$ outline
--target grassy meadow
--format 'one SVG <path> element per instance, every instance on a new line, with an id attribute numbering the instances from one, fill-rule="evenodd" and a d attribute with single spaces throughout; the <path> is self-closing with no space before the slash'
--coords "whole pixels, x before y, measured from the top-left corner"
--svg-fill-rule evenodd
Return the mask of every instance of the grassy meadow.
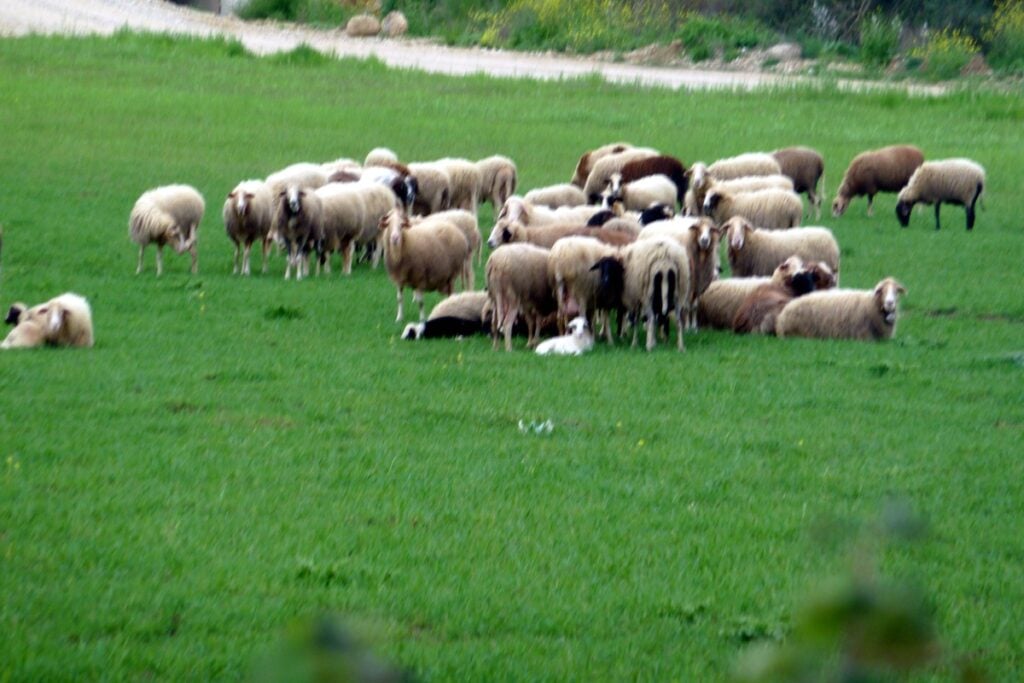
<path id="1" fill-rule="evenodd" d="M 327 60 L 307 51 L 257 60 L 235 44 L 120 34 L 111 39 L 0 39 L 0 219 L 4 232 L 0 306 L 77 291 L 92 302 L 97 344 L 90 350 L 0 353 L 0 680 L 183 680 L 248 678 L 289 626 L 325 613 L 343 615 L 384 656 L 426 681 L 724 680 L 752 641 L 785 639 L 795 607 L 824 579 L 849 571 L 856 533 L 842 531 L 876 518 L 891 500 L 900 500 L 929 523 L 923 540 L 873 550 L 880 573 L 916 584 L 928 599 L 944 655 L 913 680 L 951 680 L 956 661 L 971 658 L 995 680 L 1009 680 L 1024 667 L 1022 491 L 1024 428 L 1024 96 L 967 91 L 929 100 L 893 92 L 852 95 L 834 89 L 687 93 L 614 86 L 592 79 L 556 83 L 428 76 L 368 62 Z M 650 354 L 619 345 L 572 360 L 493 352 L 487 339 L 409 343 L 398 339 L 394 289 L 383 272 L 359 264 L 353 275 L 285 282 L 280 256 L 267 276 L 231 276 L 231 246 L 219 217 L 223 198 L 236 182 L 300 161 L 324 161 L 388 145 L 407 160 L 506 154 L 518 161 L 521 189 L 568 180 L 580 152 L 619 138 L 658 148 L 690 162 L 794 144 L 812 145 L 826 156 L 827 207 L 849 160 L 859 151 L 896 142 L 915 142 L 929 158 L 969 156 L 987 167 L 988 187 L 974 233 L 965 232 L 963 210 L 945 206 L 940 233 L 925 208 L 900 230 L 892 194 L 877 197 L 874 219 L 857 199 L 843 218 L 821 217 L 843 246 L 843 285 L 864 288 L 891 274 L 908 286 L 895 340 L 880 344 L 741 337 L 706 330 L 689 336 L 685 355 L 664 344 Z M 171 182 L 193 183 L 206 197 L 198 276 L 188 275 L 188 258 L 166 253 L 164 277 L 156 279 L 151 249 L 140 277 L 126 227 L 129 210 L 142 190 Z M 551 419 L 550 435 L 523 434 L 516 424 Z M 479 216 L 485 233 L 493 222 L 489 205 Z"/>

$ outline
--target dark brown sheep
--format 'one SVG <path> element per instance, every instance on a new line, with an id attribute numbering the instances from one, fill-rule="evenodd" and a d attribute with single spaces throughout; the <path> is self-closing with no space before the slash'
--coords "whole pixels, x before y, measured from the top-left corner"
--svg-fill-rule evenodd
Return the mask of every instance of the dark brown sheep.
<path id="1" fill-rule="evenodd" d="M 822 155 L 814 149 L 802 146 L 797 146 L 777 150 L 771 153 L 780 166 L 782 174 L 790 178 L 793 182 L 795 192 L 806 194 L 809 202 L 814 208 L 816 216 L 820 217 L 821 209 L 821 197 L 818 191 L 818 185 L 824 175 L 824 161 Z"/>
<path id="2" fill-rule="evenodd" d="M 858 154 L 851 162 L 845 173 L 832 206 L 833 216 L 838 217 L 843 214 L 852 198 L 866 195 L 868 199 L 868 215 L 873 216 L 873 196 L 880 192 L 899 192 L 908 182 L 915 171 L 924 161 L 923 153 L 916 147 L 908 145 L 895 145 Z"/>
<path id="3" fill-rule="evenodd" d="M 666 155 L 659 155 L 652 157 L 630 161 L 623 166 L 621 172 L 621 184 L 627 184 L 643 177 L 661 174 L 667 176 L 675 185 L 677 189 L 677 202 L 682 204 L 686 192 L 688 188 L 688 179 L 686 165 L 677 158 Z"/>

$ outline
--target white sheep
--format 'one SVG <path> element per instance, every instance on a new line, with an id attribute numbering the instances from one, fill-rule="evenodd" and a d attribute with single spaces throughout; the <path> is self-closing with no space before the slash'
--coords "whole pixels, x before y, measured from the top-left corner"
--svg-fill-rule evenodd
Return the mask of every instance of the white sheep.
<path id="1" fill-rule="evenodd" d="M 586 227 L 585 223 L 575 220 L 571 220 L 533 225 L 524 225 L 516 221 L 507 223 L 497 234 L 493 233 L 487 244 L 493 249 L 512 243 L 530 243 L 541 247 L 550 249 L 557 241 L 570 236 L 581 236 L 590 235 L 599 231 Z"/>
<path id="2" fill-rule="evenodd" d="M 583 186 L 583 190 L 590 204 L 600 202 L 600 193 L 606 189 L 611 179 L 612 174 L 622 171 L 623 167 L 629 162 L 656 156 L 659 154 L 656 150 L 648 148 L 631 148 L 622 152 L 611 154 L 600 159 L 595 163 Z"/>
<path id="3" fill-rule="evenodd" d="M 856 155 L 847 168 L 832 205 L 832 215 L 837 218 L 844 213 L 852 198 L 865 195 L 868 197 L 867 216 L 873 216 L 873 197 L 880 192 L 899 192 L 907 183 L 915 171 L 924 161 L 923 152 L 913 145 L 894 145 L 879 149 L 866 151 Z"/>
<path id="4" fill-rule="evenodd" d="M 757 229 L 745 218 L 735 217 L 728 220 L 722 227 L 726 231 L 728 250 L 727 257 L 733 277 L 768 276 L 790 256 L 796 255 L 807 261 L 822 261 L 838 276 L 840 267 L 840 248 L 831 230 L 823 227 L 807 227 L 776 231 Z"/>
<path id="5" fill-rule="evenodd" d="M 985 181 L 985 170 L 980 164 L 969 159 L 958 158 L 925 162 L 917 168 L 907 184 L 899 193 L 897 201 L 896 212 L 900 224 L 904 227 L 908 225 L 912 208 L 916 203 L 935 204 L 935 229 L 940 230 L 940 207 L 942 203 L 956 204 L 964 206 L 966 215 L 966 227 L 968 231 L 973 229 L 975 221 L 975 206 L 984 191 Z"/>
<path id="6" fill-rule="evenodd" d="M 620 203 L 626 211 L 642 211 L 653 205 L 675 206 L 677 194 L 677 186 L 668 176 L 661 174 L 645 176 L 628 183 L 622 184 L 622 175 L 617 172 L 612 174 L 608 188 L 601 192 L 601 204 L 603 208 L 610 208 L 613 203 Z"/>
<path id="7" fill-rule="evenodd" d="M 485 265 L 486 287 L 489 294 L 493 312 L 492 329 L 494 348 L 498 349 L 499 337 L 504 336 L 506 352 L 512 350 L 511 339 L 514 325 L 520 316 L 525 320 L 527 328 L 527 345 L 530 349 L 537 344 L 543 318 L 556 311 L 557 307 L 548 271 L 549 251 L 531 244 L 509 244 L 492 252 Z"/>
<path id="8" fill-rule="evenodd" d="M 892 338 L 897 320 L 899 296 L 906 293 L 905 287 L 891 277 L 882 280 L 871 290 L 832 289 L 824 291 L 816 291 L 793 300 L 783 308 L 776 321 L 776 332 L 779 337 L 806 337 L 834 339 L 878 340 Z"/>
<path id="9" fill-rule="evenodd" d="M 288 166 L 267 176 L 265 181 L 269 188 L 272 196 L 277 196 L 290 186 L 313 190 L 327 184 L 329 175 L 324 169 L 324 165 L 307 162 L 300 162 Z"/>
<path id="10" fill-rule="evenodd" d="M 536 188 L 529 191 L 524 195 L 523 199 L 535 206 L 544 206 L 554 210 L 560 207 L 575 207 L 587 204 L 587 198 L 582 189 L 570 183 L 564 183 Z"/>
<path id="11" fill-rule="evenodd" d="M 368 152 L 363 163 L 363 167 L 376 166 L 385 166 L 399 163 L 399 156 L 392 150 L 386 147 L 376 147 Z"/>
<path id="12" fill-rule="evenodd" d="M 426 215 L 440 211 L 446 210 L 452 206 L 451 197 L 451 185 L 452 181 L 449 173 L 443 168 L 434 162 L 412 162 L 407 165 L 409 171 L 416 182 L 418 188 L 413 207 L 413 212 L 420 215 Z"/>
<path id="13" fill-rule="evenodd" d="M 265 182 L 261 180 L 241 181 L 227 196 L 222 211 L 222 216 L 227 234 L 235 246 L 232 274 L 250 275 L 250 256 L 253 243 L 260 240 L 262 247 L 262 272 L 267 273 L 267 257 L 270 244 L 269 237 L 272 225 L 272 201 L 270 191 Z M 238 262 L 241 253 L 241 263 Z"/>
<path id="14" fill-rule="evenodd" d="M 272 230 L 278 240 L 283 244 L 287 258 L 284 278 L 289 280 L 293 266 L 296 270 L 296 279 L 301 280 L 309 271 L 309 254 L 315 246 L 323 241 L 323 235 L 321 218 L 322 204 L 316 190 L 301 187 L 297 184 L 290 184 L 274 197 Z"/>
<path id="15" fill-rule="evenodd" d="M 685 250 L 689 259 L 690 275 L 690 298 L 687 304 L 688 315 L 686 325 L 688 329 L 697 329 L 699 323 L 696 316 L 697 300 L 718 276 L 719 266 L 718 245 L 724 230 L 716 226 L 709 218 L 676 217 L 672 219 L 653 222 L 646 226 L 641 232 L 638 239 L 652 239 L 662 237 L 666 237 L 676 240 Z"/>
<path id="16" fill-rule="evenodd" d="M 577 312 L 588 319 L 592 319 L 596 302 L 596 294 L 598 283 L 598 274 L 593 267 L 600 259 L 617 253 L 614 248 L 588 236 L 570 236 L 559 240 L 551 247 L 549 255 L 549 279 L 553 284 L 558 310 L 558 329 L 564 331 L 569 318 Z"/>
<path id="17" fill-rule="evenodd" d="M 361 165 L 355 160 L 348 158 L 341 158 L 320 164 L 320 169 L 331 183 L 333 176 L 346 174 L 357 175 L 361 172 Z"/>
<path id="18" fill-rule="evenodd" d="M 746 176 L 782 174 L 780 163 L 771 154 L 759 152 L 752 152 L 718 160 L 707 167 L 707 172 L 714 178 L 718 180 L 726 180 Z"/>
<path id="19" fill-rule="evenodd" d="M 498 215 L 488 239 L 488 244 L 493 248 L 497 246 L 502 242 L 501 235 L 506 228 L 513 223 L 519 223 L 525 226 L 533 226 L 549 223 L 578 223 L 585 225 L 593 215 L 600 211 L 600 207 L 592 206 L 561 207 L 557 209 L 550 209 L 545 206 L 535 205 L 521 197 L 514 195 L 506 201 Z"/>
<path id="20" fill-rule="evenodd" d="M 436 219 L 413 226 L 400 210 L 394 209 L 381 221 L 384 228 L 384 256 L 389 277 L 396 286 L 397 294 L 397 308 L 396 323 L 403 319 L 403 292 L 406 287 L 414 289 L 414 299 L 419 309 L 419 321 L 424 319 L 423 293 L 427 291 L 439 291 L 446 295 L 450 295 L 470 253 L 469 246 L 461 230 L 450 222 Z"/>
<path id="21" fill-rule="evenodd" d="M 474 162 L 459 158 L 444 158 L 433 162 L 447 172 L 450 180 L 450 208 L 462 209 L 476 214 L 478 206 L 478 197 L 479 189 L 482 183 L 482 175 Z"/>
<path id="22" fill-rule="evenodd" d="M 593 347 L 594 339 L 589 323 L 585 317 L 579 316 L 570 321 L 567 326 L 567 334 L 546 340 L 537 346 L 536 351 L 537 355 L 580 355 L 588 351 Z"/>
<path id="23" fill-rule="evenodd" d="M 192 186 L 179 184 L 154 188 L 142 194 L 132 208 L 129 220 L 129 233 L 132 241 L 139 245 L 138 261 L 136 275 L 142 272 L 144 250 L 148 244 L 154 243 L 157 249 L 156 260 L 156 275 L 162 275 L 162 248 L 170 243 L 177 253 L 189 252 L 191 256 L 191 273 L 198 273 L 198 258 L 196 248 L 198 228 L 205 210 L 205 203 L 201 194 Z"/>
<path id="24" fill-rule="evenodd" d="M 94 338 L 91 308 L 87 300 L 78 294 L 69 292 L 60 295 L 42 304 L 18 311 L 17 323 L 14 328 L 0 344 L 0 349 L 29 348 L 47 345 L 51 346 L 90 347 L 94 346 Z"/>
<path id="25" fill-rule="evenodd" d="M 315 191 L 321 205 L 320 226 L 322 237 L 319 247 L 321 264 L 330 272 L 330 253 L 341 251 L 343 259 L 343 274 L 351 275 L 354 247 L 359 246 L 379 245 L 381 219 L 397 206 L 397 199 L 387 187 L 373 182 L 360 181 L 355 183 L 331 183 Z M 375 259 L 380 250 L 375 251 Z"/>
<path id="26" fill-rule="evenodd" d="M 475 162 L 480 176 L 480 183 L 477 196 L 480 203 L 490 201 L 493 211 L 497 212 L 504 204 L 508 197 L 516 191 L 518 180 L 517 168 L 513 160 L 505 156 L 499 155 L 493 155 Z"/>
<path id="27" fill-rule="evenodd" d="M 617 142 L 615 143 L 610 143 L 584 153 L 579 159 L 575 168 L 574 173 L 570 182 L 574 185 L 582 189 L 595 163 L 606 156 L 619 153 L 635 147 L 632 144 L 624 142 Z"/>
<path id="28" fill-rule="evenodd" d="M 791 178 L 780 174 L 738 177 L 725 180 L 717 180 L 708 173 L 706 166 L 698 162 L 692 167 L 691 172 L 694 178 L 684 198 L 684 210 L 687 215 L 704 215 L 703 204 L 709 191 L 716 189 L 734 193 L 755 191 L 772 188 L 793 191 L 795 186 Z"/>
<path id="29" fill-rule="evenodd" d="M 745 193 L 734 193 L 713 189 L 708 192 L 704 202 L 704 212 L 720 224 L 735 216 L 742 216 L 757 226 L 767 229 L 783 229 L 799 226 L 803 213 L 803 207 L 800 196 L 791 191 L 768 189 Z"/>
<path id="30" fill-rule="evenodd" d="M 472 290 L 474 286 L 475 274 L 473 268 L 473 257 L 476 256 L 478 260 L 482 259 L 482 240 L 479 230 L 477 216 L 471 212 L 461 209 L 450 209 L 424 217 L 412 217 L 410 222 L 414 225 L 433 219 L 448 221 L 460 229 L 467 241 L 470 251 L 465 264 L 461 278 L 464 290 Z"/>
<path id="31" fill-rule="evenodd" d="M 425 321 L 408 324 L 402 334 L 402 339 L 413 340 L 436 338 L 460 337 L 486 333 L 491 329 L 487 314 L 489 296 L 486 291 L 465 291 L 448 296 L 436 304 Z"/>
<path id="32" fill-rule="evenodd" d="M 652 351 L 656 343 L 656 327 L 673 315 L 676 321 L 678 351 L 685 351 L 684 336 L 684 320 L 688 315 L 691 287 L 689 259 L 684 248 L 673 239 L 661 237 L 647 240 L 639 240 L 623 249 L 623 263 L 625 272 L 623 303 L 635 321 L 644 320 L 646 329 L 646 350 Z M 636 344 L 636 327 L 633 333 L 633 344 Z"/>

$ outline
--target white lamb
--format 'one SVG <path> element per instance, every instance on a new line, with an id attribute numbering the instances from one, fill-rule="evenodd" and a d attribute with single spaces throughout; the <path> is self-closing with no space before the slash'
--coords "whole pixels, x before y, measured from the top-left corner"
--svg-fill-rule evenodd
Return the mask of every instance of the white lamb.
<path id="1" fill-rule="evenodd" d="M 0 344 L 0 349 L 31 348 L 46 345 L 51 346 L 92 347 L 94 343 L 91 309 L 86 299 L 78 294 L 67 292 L 37 306 L 18 311 L 17 325 Z"/>
<path id="2" fill-rule="evenodd" d="M 590 350 L 594 344 L 594 338 L 586 317 L 578 316 L 569 322 L 567 328 L 568 334 L 546 340 L 537 346 L 536 351 L 537 355 L 580 355 Z"/>

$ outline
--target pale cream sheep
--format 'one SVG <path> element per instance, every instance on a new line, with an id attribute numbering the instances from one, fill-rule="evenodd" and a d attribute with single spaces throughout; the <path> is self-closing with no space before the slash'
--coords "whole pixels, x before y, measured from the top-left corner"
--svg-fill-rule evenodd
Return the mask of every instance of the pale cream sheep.
<path id="1" fill-rule="evenodd" d="M 205 210 L 205 202 L 198 190 L 188 185 L 179 184 L 154 188 L 142 194 L 132 208 L 129 219 L 129 234 L 132 241 L 139 245 L 138 260 L 136 274 L 142 273 L 144 249 L 151 243 L 156 245 L 156 275 L 162 275 L 162 249 L 169 243 L 177 253 L 190 252 L 192 275 L 198 273 L 197 232 Z"/>
<path id="2" fill-rule="evenodd" d="M 17 325 L 0 344 L 0 349 L 29 348 L 42 346 L 93 347 L 94 337 L 91 307 L 85 298 L 77 294 L 69 292 L 60 295 L 42 304 L 19 311 Z"/>
<path id="3" fill-rule="evenodd" d="M 896 213 L 900 223 L 904 228 L 908 225 L 912 208 L 916 203 L 935 204 L 935 229 L 940 230 L 940 207 L 942 203 L 958 204 L 964 206 L 966 215 L 966 227 L 968 231 L 973 229 L 975 221 L 975 206 L 984 191 L 985 181 L 985 170 L 980 164 L 969 159 L 960 158 L 926 162 L 917 168 L 907 184 L 899 193 Z"/>
<path id="4" fill-rule="evenodd" d="M 399 163 L 399 157 L 394 151 L 386 147 L 376 147 L 368 152 L 363 163 L 363 167 L 378 166 L 386 166 Z"/>
<path id="5" fill-rule="evenodd" d="M 659 237 L 647 240 L 639 240 L 623 249 L 622 255 L 625 274 L 623 296 L 623 304 L 635 321 L 644 320 L 646 331 L 646 349 L 651 352 L 656 344 L 656 327 L 673 316 L 676 321 L 678 351 L 685 351 L 683 335 L 691 294 L 689 259 L 684 248 L 674 239 Z M 633 344 L 636 344 L 636 326 L 633 332 Z"/>
<path id="6" fill-rule="evenodd" d="M 513 327 L 518 317 L 525 319 L 527 330 L 527 346 L 532 349 L 539 341 L 539 334 L 543 318 L 556 311 L 557 306 L 548 270 L 549 250 L 530 244 L 522 243 L 505 245 L 491 253 L 485 266 L 486 288 L 489 294 L 493 312 L 492 325 L 493 346 L 497 350 L 500 337 L 504 337 L 506 351 L 511 351 Z"/>
<path id="7" fill-rule="evenodd" d="M 898 316 L 898 303 L 900 295 L 907 293 L 905 287 L 891 277 L 882 280 L 871 290 L 832 289 L 824 291 L 817 291 L 795 299 L 787 304 L 778 316 L 776 323 L 776 329 L 778 337 L 811 337 L 815 338 L 871 340 L 889 339 L 893 336 Z"/>
<path id="8" fill-rule="evenodd" d="M 267 258 L 270 245 L 270 233 L 272 225 L 273 205 L 269 188 L 263 180 L 250 180 L 240 182 L 227 196 L 222 211 L 222 216 L 227 234 L 235 246 L 232 273 L 250 276 L 250 256 L 253 243 L 259 241 L 262 247 L 262 272 L 267 273 Z"/>
<path id="9" fill-rule="evenodd" d="M 440 211 L 446 210 L 451 207 L 451 177 L 445 169 L 432 162 L 412 162 L 407 165 L 410 173 L 417 183 L 417 192 L 413 206 L 413 213 L 420 215 L 427 215 Z"/>
<path id="10" fill-rule="evenodd" d="M 536 206 L 544 206 L 554 210 L 560 207 L 575 207 L 587 204 L 587 198 L 581 189 L 570 183 L 565 183 L 535 188 L 528 191 L 522 199 Z"/>
<path id="11" fill-rule="evenodd" d="M 789 257 L 795 255 L 808 262 L 819 261 L 826 263 L 837 276 L 840 268 L 840 248 L 831 230 L 823 227 L 806 227 L 783 230 L 764 230 L 755 228 L 749 221 L 741 217 L 733 217 L 721 226 L 726 231 L 728 248 L 727 257 L 733 277 L 768 276 Z"/>
<path id="12" fill-rule="evenodd" d="M 481 204 L 489 200 L 495 213 L 499 211 L 507 199 L 515 193 L 518 182 L 518 173 L 516 165 L 512 159 L 501 155 L 493 155 L 475 162 L 480 175 L 480 186 L 478 190 L 478 200 Z"/>
<path id="13" fill-rule="evenodd" d="M 474 256 L 481 260 L 482 248 L 482 240 L 479 230 L 477 216 L 470 212 L 460 209 L 450 209 L 427 217 L 413 217 L 410 222 L 414 225 L 436 218 L 442 220 L 448 221 L 460 229 L 467 241 L 470 251 L 465 264 L 461 278 L 464 290 L 472 290 L 474 286 L 475 276 L 473 265 Z"/>
<path id="14" fill-rule="evenodd" d="M 622 184 L 622 174 L 617 172 L 612 174 L 608 188 L 601 192 L 601 204 L 603 208 L 609 208 L 614 204 L 620 204 L 625 211 L 642 211 L 654 205 L 674 207 L 676 202 L 677 186 L 668 176 L 661 174 L 645 176 L 631 182 Z"/>
<path id="15" fill-rule="evenodd" d="M 632 144 L 624 142 L 617 142 L 615 143 L 610 143 L 584 153 L 579 159 L 570 182 L 574 185 L 582 189 L 595 163 L 606 156 L 619 153 L 634 148 Z"/>
<path id="16" fill-rule="evenodd" d="M 450 200 L 449 207 L 466 210 L 476 215 L 478 206 L 478 194 L 483 179 L 480 171 L 474 162 L 459 158 L 443 158 L 434 162 L 448 173 L 450 181 Z"/>
<path id="17" fill-rule="evenodd" d="M 760 152 L 752 152 L 718 160 L 707 167 L 708 173 L 717 180 L 726 180 L 739 177 L 761 175 L 771 175 L 782 174 L 780 163 L 771 154 Z"/>
<path id="18" fill-rule="evenodd" d="M 599 277 L 593 266 L 603 257 L 614 255 L 618 250 L 590 236 L 570 236 L 559 240 L 551 247 L 549 255 L 549 280 L 553 283 L 558 309 L 558 329 L 563 334 L 570 318 L 577 314 L 583 316 L 592 322 Z"/>
<path id="19" fill-rule="evenodd" d="M 792 191 L 769 189 L 740 193 L 725 192 L 713 188 L 705 197 L 704 208 L 705 214 L 713 218 L 715 222 L 720 224 L 737 215 L 745 218 L 757 226 L 766 229 L 786 229 L 800 225 L 803 214 L 803 207 L 800 197 Z"/>

